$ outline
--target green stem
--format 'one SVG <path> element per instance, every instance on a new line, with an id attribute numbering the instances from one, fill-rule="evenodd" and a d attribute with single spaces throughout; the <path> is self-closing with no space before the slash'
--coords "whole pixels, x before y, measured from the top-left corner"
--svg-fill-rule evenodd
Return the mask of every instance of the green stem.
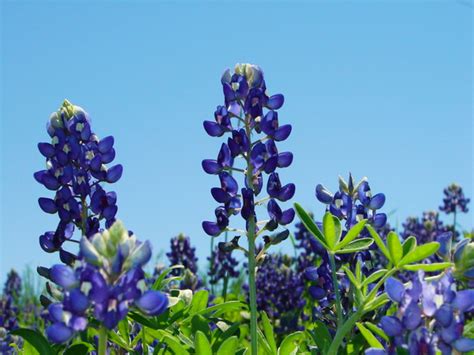
<path id="1" fill-rule="evenodd" d="M 336 334 L 327 353 L 329 355 L 336 355 L 338 350 L 344 339 L 347 334 L 352 330 L 356 323 L 360 318 L 363 314 L 362 308 L 361 308 L 351 315 L 342 326 L 343 327 L 338 327 Z"/>
<path id="2" fill-rule="evenodd" d="M 107 342 L 108 330 L 103 325 L 99 330 L 99 336 L 98 351 L 98 355 L 105 355 L 107 350 Z"/>
<path id="3" fill-rule="evenodd" d="M 341 299 L 339 289 L 336 272 L 336 267 L 334 255 L 333 253 L 328 252 L 331 269 L 332 279 L 334 290 L 335 291 L 336 303 L 337 323 L 338 327 L 340 327 L 343 321 L 342 307 L 341 303 Z"/>
<path id="4" fill-rule="evenodd" d="M 256 271 L 255 244 L 255 237 L 256 239 L 255 230 L 256 226 L 255 215 L 251 215 L 248 220 L 247 232 L 248 244 L 248 271 L 249 275 L 248 279 L 249 285 L 250 319 L 251 354 L 252 355 L 258 355 L 257 323 L 257 314 L 256 291 L 255 275 Z M 247 184 L 253 192 L 253 167 L 250 160 L 251 150 L 250 146 L 246 155 L 246 174 Z M 251 137 L 252 129 L 250 125 L 250 118 L 246 118 L 245 127 L 246 134 L 249 142 L 251 142 Z"/>
<path id="5" fill-rule="evenodd" d="M 456 238 L 456 229 L 457 217 L 456 208 L 453 213 L 453 233 L 452 240 L 455 240 Z"/>
<path id="6" fill-rule="evenodd" d="M 251 355 L 257 355 L 258 350 L 257 347 L 257 312 L 256 295 L 255 272 L 256 267 L 255 256 L 255 242 L 254 238 L 255 230 L 255 223 L 254 218 L 252 215 L 249 219 L 248 242 L 249 246 L 248 255 L 249 288 L 250 310 L 250 325 L 251 347 Z"/>
<path id="7" fill-rule="evenodd" d="M 213 269 L 214 263 L 214 259 L 215 255 L 213 255 L 214 249 L 214 237 L 211 237 L 210 248 L 210 264 L 209 269 L 210 267 L 210 273 L 212 274 L 214 270 Z M 214 295 L 215 295 L 214 284 L 211 284 L 211 294 Z"/>

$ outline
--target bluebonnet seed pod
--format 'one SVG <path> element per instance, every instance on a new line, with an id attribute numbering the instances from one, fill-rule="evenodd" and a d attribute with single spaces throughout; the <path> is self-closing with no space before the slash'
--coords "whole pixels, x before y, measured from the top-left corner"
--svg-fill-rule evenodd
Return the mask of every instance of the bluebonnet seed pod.
<path id="1" fill-rule="evenodd" d="M 76 332 L 84 330 L 87 325 L 87 313 L 92 307 L 95 318 L 109 329 L 115 328 L 120 320 L 126 316 L 130 307 L 135 307 L 148 315 L 157 315 L 161 313 L 167 308 L 168 300 L 166 295 L 158 291 L 146 290 L 145 275 L 142 268 L 149 260 L 151 256 L 151 247 L 149 242 L 139 242 L 134 235 L 129 233 L 120 222 L 115 222 L 109 229 L 94 235 L 89 239 L 85 237 L 81 238 L 80 246 L 79 261 L 74 268 L 62 264 L 54 265 L 49 271 L 49 277 L 56 284 L 62 288 L 64 295 L 62 302 L 52 303 L 48 308 L 52 324 L 46 331 L 49 339 L 55 343 L 61 343 L 69 341 Z"/>
<path id="2" fill-rule="evenodd" d="M 295 184 L 282 185 L 276 169 L 288 167 L 294 158 L 291 152 L 279 152 L 276 143 L 285 140 L 291 134 L 291 125 L 281 125 L 276 110 L 282 106 L 284 101 L 283 95 L 279 94 L 271 96 L 267 95 L 266 86 L 262 70 L 257 66 L 249 64 L 238 64 L 233 73 L 229 70 L 224 73 L 221 80 L 224 96 L 224 106 L 218 106 L 214 114 L 214 121 L 204 121 L 204 128 L 210 136 L 217 137 L 229 134 L 227 143 L 222 143 L 217 159 L 203 159 L 202 166 L 206 173 L 219 175 L 220 187 L 212 188 L 211 193 L 217 202 L 223 204 L 215 210 L 216 221 L 204 221 L 202 225 L 205 232 L 214 237 L 229 229 L 229 220 L 232 215 L 239 214 L 247 221 L 252 217 L 256 217 L 255 207 L 268 200 L 268 210 L 271 222 L 263 227 L 271 231 L 280 225 L 285 226 L 295 218 L 293 209 L 282 210 L 276 200 L 283 202 L 292 198 L 295 192 Z M 243 157 L 250 165 L 252 179 L 245 176 L 240 190 L 236 176 L 237 172 L 247 174 L 247 166 L 242 168 L 234 166 L 237 157 Z M 269 174 L 266 189 L 269 196 L 256 202 L 255 197 L 259 195 L 264 186 L 263 174 Z M 257 134 L 262 134 L 259 140 Z"/>
<path id="3" fill-rule="evenodd" d="M 438 208 L 442 211 L 448 214 L 458 212 L 467 213 L 469 210 L 467 206 L 471 199 L 465 197 L 462 187 L 457 184 L 453 183 L 444 189 L 444 193 L 443 204 Z"/>
<path id="4" fill-rule="evenodd" d="M 99 231 L 101 221 L 105 221 L 105 227 L 110 227 L 115 220 L 117 210 L 115 192 L 105 192 L 101 184 L 108 183 L 114 183 L 120 179 L 123 169 L 121 165 L 107 166 L 115 159 L 114 138 L 110 136 L 100 139 L 92 132 L 90 117 L 81 107 L 73 105 L 65 99 L 61 108 L 51 116 L 47 126 L 47 131 L 52 141 L 38 144 L 39 151 L 46 159 L 46 169 L 39 171 L 34 174 L 35 179 L 49 190 L 55 191 L 55 198 L 43 197 L 38 200 L 41 209 L 45 212 L 51 214 L 58 214 L 59 222 L 55 231 L 49 231 L 40 236 L 40 245 L 44 251 L 50 253 L 59 251 L 61 259 L 65 264 L 72 264 L 77 257 L 63 248 L 63 243 L 71 239 L 75 228 L 80 228 L 81 234 L 90 237 Z"/>

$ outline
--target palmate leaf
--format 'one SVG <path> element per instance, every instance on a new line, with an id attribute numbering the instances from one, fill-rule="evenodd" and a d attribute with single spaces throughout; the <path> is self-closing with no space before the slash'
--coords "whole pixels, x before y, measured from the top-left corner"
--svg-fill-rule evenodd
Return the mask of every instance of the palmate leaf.
<path id="1" fill-rule="evenodd" d="M 235 354 L 239 345 L 239 341 L 237 337 L 233 336 L 228 338 L 222 343 L 217 352 L 217 355 L 222 355 Z"/>
<path id="2" fill-rule="evenodd" d="M 37 331 L 30 329 L 22 328 L 18 328 L 20 329 L 13 330 L 10 334 L 19 336 L 32 345 L 40 354 L 49 355 L 54 355 L 55 352 L 46 339 L 42 334 Z"/>
<path id="3" fill-rule="evenodd" d="M 382 277 L 383 276 L 384 276 L 387 271 L 387 269 L 381 269 L 374 272 L 365 279 L 362 284 L 361 287 L 362 288 L 376 281 Z"/>
<path id="4" fill-rule="evenodd" d="M 203 332 L 199 331 L 197 331 L 195 335 L 194 345 L 196 354 L 208 355 L 212 355 L 212 349 L 210 344 L 206 336 Z"/>
<path id="5" fill-rule="evenodd" d="M 285 337 L 280 346 L 278 350 L 278 355 L 290 355 L 297 354 L 298 346 L 298 342 L 304 337 L 304 333 L 300 331 L 299 331 L 292 333 Z"/>
<path id="6" fill-rule="evenodd" d="M 368 322 L 365 322 L 364 325 L 370 330 L 382 338 L 386 341 L 389 342 L 389 338 L 383 330 L 377 326 L 372 323 Z"/>
<path id="7" fill-rule="evenodd" d="M 295 210 L 296 212 L 299 217 L 304 225 L 313 236 L 322 244 L 325 249 L 329 250 L 329 248 L 326 242 L 325 238 L 320 230 L 314 222 L 310 215 L 297 203 L 294 204 Z"/>
<path id="8" fill-rule="evenodd" d="M 358 290 L 361 286 L 356 277 L 353 273 L 347 266 L 343 265 L 342 268 L 345 273 L 354 286 L 355 286 Z"/>
<path id="9" fill-rule="evenodd" d="M 265 311 L 264 313 L 264 310 L 261 314 L 262 323 L 263 327 L 263 331 L 269 345 L 273 353 L 277 353 L 277 346 L 275 340 L 274 332 L 273 327 Z"/>
<path id="10" fill-rule="evenodd" d="M 404 242 L 402 246 L 403 248 L 403 256 L 407 255 L 410 252 L 415 249 L 417 245 L 417 241 L 415 237 L 413 236 L 409 236 Z"/>

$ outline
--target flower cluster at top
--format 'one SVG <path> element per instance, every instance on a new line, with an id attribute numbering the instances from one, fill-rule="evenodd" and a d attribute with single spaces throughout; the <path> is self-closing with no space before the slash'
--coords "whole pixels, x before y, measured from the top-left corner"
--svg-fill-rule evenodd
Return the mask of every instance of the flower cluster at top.
<path id="1" fill-rule="evenodd" d="M 218 137 L 228 133 L 227 142 L 222 144 L 217 159 L 206 159 L 201 163 L 205 173 L 219 175 L 220 186 L 211 190 L 212 197 L 221 205 L 215 209 L 216 221 L 203 221 L 203 229 L 209 236 L 216 236 L 228 229 L 230 216 L 240 214 L 247 221 L 257 222 L 255 207 L 268 201 L 267 206 L 269 220 L 257 223 L 257 228 L 273 231 L 280 225 L 286 225 L 292 222 L 295 214 L 293 209 L 282 210 L 278 202 L 285 202 L 292 198 L 295 192 L 295 185 L 290 183 L 283 186 L 276 169 L 288 167 L 292 163 L 293 155 L 289 152 L 279 152 L 276 143 L 286 140 L 291 132 L 291 125 L 280 125 L 277 110 L 283 105 L 284 97 L 280 94 L 268 96 L 262 70 L 258 66 L 247 64 L 238 64 L 233 74 L 228 69 L 221 78 L 224 95 L 224 106 L 218 106 L 214 114 L 215 121 L 204 121 L 204 127 L 209 136 Z M 263 178 L 263 174 L 268 174 L 266 189 L 268 196 L 255 201 L 255 197 L 260 195 L 265 184 Z M 234 176 L 237 172 L 245 174 L 245 184 L 240 188 Z M 245 163 L 243 167 L 234 166 L 240 157 Z"/>
<path id="2" fill-rule="evenodd" d="M 319 201 L 327 205 L 326 209 L 332 214 L 345 222 L 345 227 L 348 230 L 358 222 L 363 219 L 367 219 L 369 223 L 377 230 L 381 229 L 387 224 L 387 214 L 377 212 L 385 203 L 385 195 L 382 193 L 372 194 L 369 184 L 365 178 L 361 180 L 358 184 L 355 184 L 351 174 L 349 178 L 347 182 L 341 177 L 339 177 L 339 190 L 333 194 L 322 185 L 318 184 L 315 191 L 316 197 Z"/>
<path id="3" fill-rule="evenodd" d="M 457 291 L 453 278 L 449 272 L 443 275 L 439 280 L 432 282 L 425 281 L 423 272 L 419 272 L 417 276 L 413 278 L 411 286 L 407 288 L 401 282 L 394 278 L 386 279 L 385 288 L 390 299 L 398 305 L 398 309 L 395 314 L 382 317 L 379 325 L 391 339 L 391 343 L 386 350 L 391 354 L 396 354 L 396 347 L 407 349 L 410 354 L 435 354 L 438 350 L 444 355 L 453 354 L 455 350 L 459 352 L 465 352 L 474 350 L 474 340 L 463 337 L 464 320 L 468 312 L 474 310 L 474 289 Z"/>
<path id="4" fill-rule="evenodd" d="M 145 275 L 142 267 L 148 262 L 151 256 L 151 247 L 149 242 L 140 242 L 117 221 L 109 229 L 94 235 L 89 239 L 85 237 L 81 238 L 79 259 L 73 267 L 60 264 L 54 265 L 48 272 L 49 279 L 62 288 L 63 292 L 59 301 L 50 303 L 48 309 L 52 324 L 47 328 L 46 333 L 50 341 L 57 343 L 63 343 L 69 341 L 76 332 L 86 329 L 88 322 L 87 318 L 89 309 L 92 308 L 95 319 L 108 329 L 113 329 L 117 326 L 118 322 L 126 317 L 130 307 L 135 307 L 147 315 L 159 315 L 167 308 L 168 300 L 166 295 L 158 291 L 146 290 Z"/>
<path id="5" fill-rule="evenodd" d="M 61 259 L 65 264 L 72 264 L 76 256 L 62 248 L 66 240 L 71 240 L 75 227 L 79 228 L 82 234 L 90 237 L 99 231 L 101 227 L 100 221 L 105 220 L 105 228 L 110 227 L 115 220 L 117 209 L 115 192 L 106 192 L 100 184 L 105 183 L 113 183 L 120 179 L 123 170 L 120 164 L 110 167 L 106 166 L 115 159 L 114 138 L 110 136 L 100 139 L 93 133 L 89 116 L 81 107 L 73 105 L 66 100 L 58 111 L 52 114 L 47 125 L 47 130 L 52 142 L 38 143 L 38 149 L 46 159 L 46 169 L 39 171 L 34 174 L 35 179 L 49 190 L 55 191 L 54 198 L 41 197 L 38 202 L 44 212 L 52 214 L 58 214 L 60 220 L 55 231 L 49 231 L 40 236 L 39 241 L 43 250 L 49 253 L 59 251 Z"/>
<path id="6" fill-rule="evenodd" d="M 180 234 L 170 239 L 170 251 L 166 255 L 171 265 L 182 265 L 186 269 L 190 271 L 194 274 L 196 274 L 198 270 L 198 259 L 195 253 L 195 247 L 192 247 L 191 242 L 189 237 L 182 234 Z M 177 276 L 181 273 L 179 269 L 173 269 L 171 272 L 172 275 Z"/>
<path id="7" fill-rule="evenodd" d="M 465 197 L 462 187 L 454 183 L 444 189 L 443 205 L 440 206 L 439 209 L 447 214 L 459 212 L 468 213 L 468 208 L 467 206 L 471 199 Z"/>
<path id="8" fill-rule="evenodd" d="M 217 247 L 212 252 L 208 259 L 210 263 L 210 267 L 208 271 L 209 281 L 210 284 L 213 285 L 217 284 L 220 280 L 224 280 L 226 278 L 235 278 L 239 276 L 240 272 L 236 269 L 239 263 L 232 255 L 232 251 L 227 252 Z"/>
<path id="9" fill-rule="evenodd" d="M 291 269 L 293 260 L 288 256 L 278 253 L 267 253 L 256 274 L 257 303 L 258 309 L 266 312 L 269 317 L 277 322 L 275 325 L 277 332 L 281 333 L 298 330 L 300 325 L 300 320 L 303 308 L 306 302 L 303 296 L 304 290 L 304 283 L 300 274 Z M 243 286 L 248 290 L 248 285 Z"/>

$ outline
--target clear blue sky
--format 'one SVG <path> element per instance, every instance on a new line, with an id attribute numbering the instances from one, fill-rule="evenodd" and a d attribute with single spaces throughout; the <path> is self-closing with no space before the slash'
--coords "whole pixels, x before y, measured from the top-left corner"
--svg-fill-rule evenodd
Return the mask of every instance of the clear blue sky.
<path id="1" fill-rule="evenodd" d="M 368 176 L 373 190 L 387 194 L 386 211 L 398 210 L 391 220 L 392 224 L 400 223 L 406 216 L 437 208 L 441 201 L 443 187 L 454 181 L 462 184 L 468 196 L 473 196 L 472 66 L 472 8 L 469 1 L 454 1 L 318 3 L 280 2 L 243 3 L 193 2 L 75 2 L 3 1 L 1 19 L 2 40 L 1 183 L 1 279 L 9 268 L 53 264 L 58 256 L 45 254 L 38 245 L 38 235 L 55 228 L 57 216 L 45 215 L 37 206 L 37 197 L 52 195 L 33 180 L 33 172 L 43 168 L 44 162 L 36 147 L 37 142 L 48 140 L 45 124 L 50 114 L 67 98 L 86 109 L 92 117 L 94 130 L 100 136 L 115 135 L 118 162 L 124 165 L 123 178 L 113 187 L 118 194 L 119 218 L 142 239 L 151 239 L 155 253 L 168 246 L 170 237 L 180 232 L 190 234 L 202 260 L 207 255 L 209 240 L 201 230 L 201 221 L 212 217 L 216 205 L 208 191 L 218 180 L 204 173 L 200 165 L 202 159 L 216 157 L 221 140 L 208 137 L 202 129 L 202 121 L 211 118 L 215 107 L 223 102 L 219 75 L 237 62 L 254 62 L 264 69 L 270 93 L 284 93 L 286 101 L 279 118 L 293 125 L 293 134 L 283 145 L 295 155 L 293 166 L 282 173 L 283 179 L 297 184 L 296 200 L 319 214 L 323 210 L 314 197 L 314 186 L 321 182 L 334 191 L 337 186 L 337 175 L 351 172 L 357 177 Z M 471 214 L 460 218 L 462 225 L 470 228 L 474 224 Z"/>

